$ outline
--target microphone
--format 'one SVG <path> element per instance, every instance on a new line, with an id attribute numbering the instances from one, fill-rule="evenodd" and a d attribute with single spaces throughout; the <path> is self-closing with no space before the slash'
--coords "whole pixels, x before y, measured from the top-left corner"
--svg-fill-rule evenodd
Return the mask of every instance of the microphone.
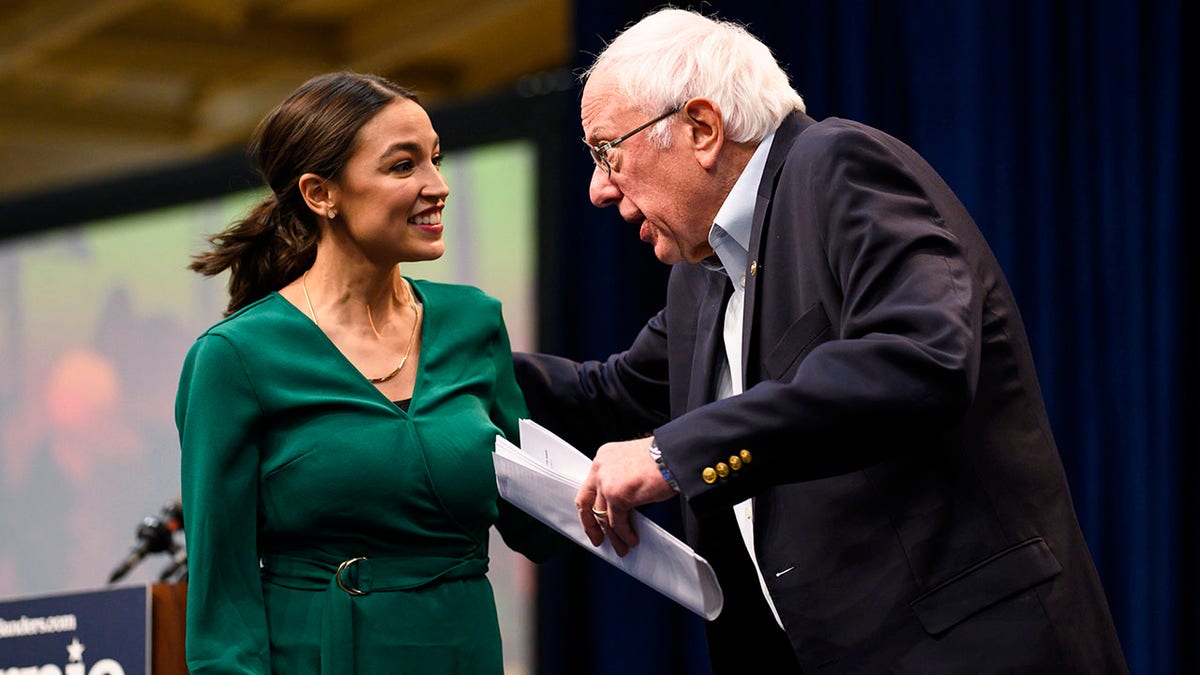
<path id="1" fill-rule="evenodd" d="M 174 533 L 183 529 L 183 519 L 182 506 L 179 498 L 167 501 L 158 517 L 145 517 L 136 531 L 138 542 L 127 557 L 110 574 L 108 583 L 111 584 L 127 575 L 147 554 L 168 551 L 174 554 L 180 547 L 174 542 Z"/>
<path id="2" fill-rule="evenodd" d="M 176 577 L 175 581 L 186 581 L 187 575 L 187 557 L 186 550 L 175 554 L 172 558 L 171 562 L 160 572 L 159 579 L 160 582 L 167 582 L 171 581 L 172 577 Z"/>

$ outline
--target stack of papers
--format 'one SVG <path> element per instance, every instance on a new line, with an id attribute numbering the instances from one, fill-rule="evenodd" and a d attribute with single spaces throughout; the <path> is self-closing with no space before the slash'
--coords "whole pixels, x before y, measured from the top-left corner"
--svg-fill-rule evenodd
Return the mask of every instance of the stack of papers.
<path id="1" fill-rule="evenodd" d="M 607 539 L 598 547 L 593 546 L 584 531 L 574 504 L 574 499 L 590 468 L 591 459 L 544 428 L 529 420 L 519 420 L 520 447 L 497 435 L 494 461 L 499 492 L 504 499 L 603 559 L 705 619 L 714 620 L 723 607 L 723 595 L 711 566 L 691 549 L 656 523 L 637 511 L 632 512 L 632 522 L 640 542 L 623 557 L 619 556 Z"/>

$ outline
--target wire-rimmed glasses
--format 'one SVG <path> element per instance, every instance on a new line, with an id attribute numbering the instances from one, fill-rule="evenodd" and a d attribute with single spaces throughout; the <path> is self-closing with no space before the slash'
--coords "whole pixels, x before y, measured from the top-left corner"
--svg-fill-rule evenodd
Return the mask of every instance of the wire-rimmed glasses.
<path id="1" fill-rule="evenodd" d="M 607 157 L 608 152 L 626 140 L 654 124 L 667 118 L 680 110 L 682 105 L 673 108 L 659 116 L 614 139 L 602 143 L 598 145 L 591 145 L 586 138 L 582 141 L 588 148 L 593 160 L 597 167 L 604 169 L 607 175 L 611 177 L 612 169 Z"/>

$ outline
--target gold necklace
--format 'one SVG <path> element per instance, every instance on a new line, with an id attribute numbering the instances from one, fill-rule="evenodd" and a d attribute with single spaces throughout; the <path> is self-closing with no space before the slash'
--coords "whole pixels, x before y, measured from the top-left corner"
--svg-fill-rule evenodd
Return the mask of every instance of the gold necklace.
<path id="1" fill-rule="evenodd" d="M 395 378 L 401 371 L 409 358 L 421 316 L 421 307 L 415 300 L 411 287 L 406 282 L 405 286 L 410 304 L 414 314 L 414 321 L 405 351 L 397 367 L 387 375 L 376 378 L 368 378 L 372 384 L 380 384 Z M 309 294 L 306 282 L 308 270 L 302 275 L 302 288 L 309 311 L 315 324 L 320 328 Z M 367 308 L 368 319 L 372 329 L 377 338 L 381 340 L 381 336 L 376 328 L 372 317 L 369 302 Z"/>

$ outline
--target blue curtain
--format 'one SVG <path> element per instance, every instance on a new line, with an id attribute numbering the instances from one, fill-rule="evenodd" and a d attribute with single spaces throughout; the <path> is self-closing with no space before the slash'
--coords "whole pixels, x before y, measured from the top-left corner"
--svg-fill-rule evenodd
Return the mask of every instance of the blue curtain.
<path id="1" fill-rule="evenodd" d="M 1129 665 L 1134 673 L 1200 673 L 1198 565 L 1197 458 L 1197 395 L 1182 390 L 1187 374 L 1200 375 L 1196 357 L 1181 348 L 1199 338 L 1200 273 L 1183 269 L 1182 256 L 1200 237 L 1182 229 L 1183 89 L 1193 83 L 1182 37 L 1196 22 L 1179 1 L 1081 0 L 1002 2 L 984 0 L 826 1 L 708 0 L 697 8 L 744 24 L 771 46 L 816 118 L 841 115 L 875 125 L 910 143 L 937 167 L 971 211 L 1007 271 L 1029 330 L 1039 375 L 1082 526 L 1103 580 Z M 561 214 L 548 255 L 559 260 L 553 292 L 543 297 L 547 350 L 578 358 L 598 358 L 625 347 L 663 300 L 666 270 L 612 209 L 597 211 L 586 200 L 590 163 L 583 149 L 567 143 Z M 544 567 L 541 579 L 539 673 L 707 673 L 701 622 L 582 552 Z M 578 0 L 575 21 L 579 68 L 622 28 L 660 3 Z M 676 527 L 676 504 L 657 505 L 651 515 Z M 565 116 L 569 133 L 578 134 L 577 91 Z"/>

